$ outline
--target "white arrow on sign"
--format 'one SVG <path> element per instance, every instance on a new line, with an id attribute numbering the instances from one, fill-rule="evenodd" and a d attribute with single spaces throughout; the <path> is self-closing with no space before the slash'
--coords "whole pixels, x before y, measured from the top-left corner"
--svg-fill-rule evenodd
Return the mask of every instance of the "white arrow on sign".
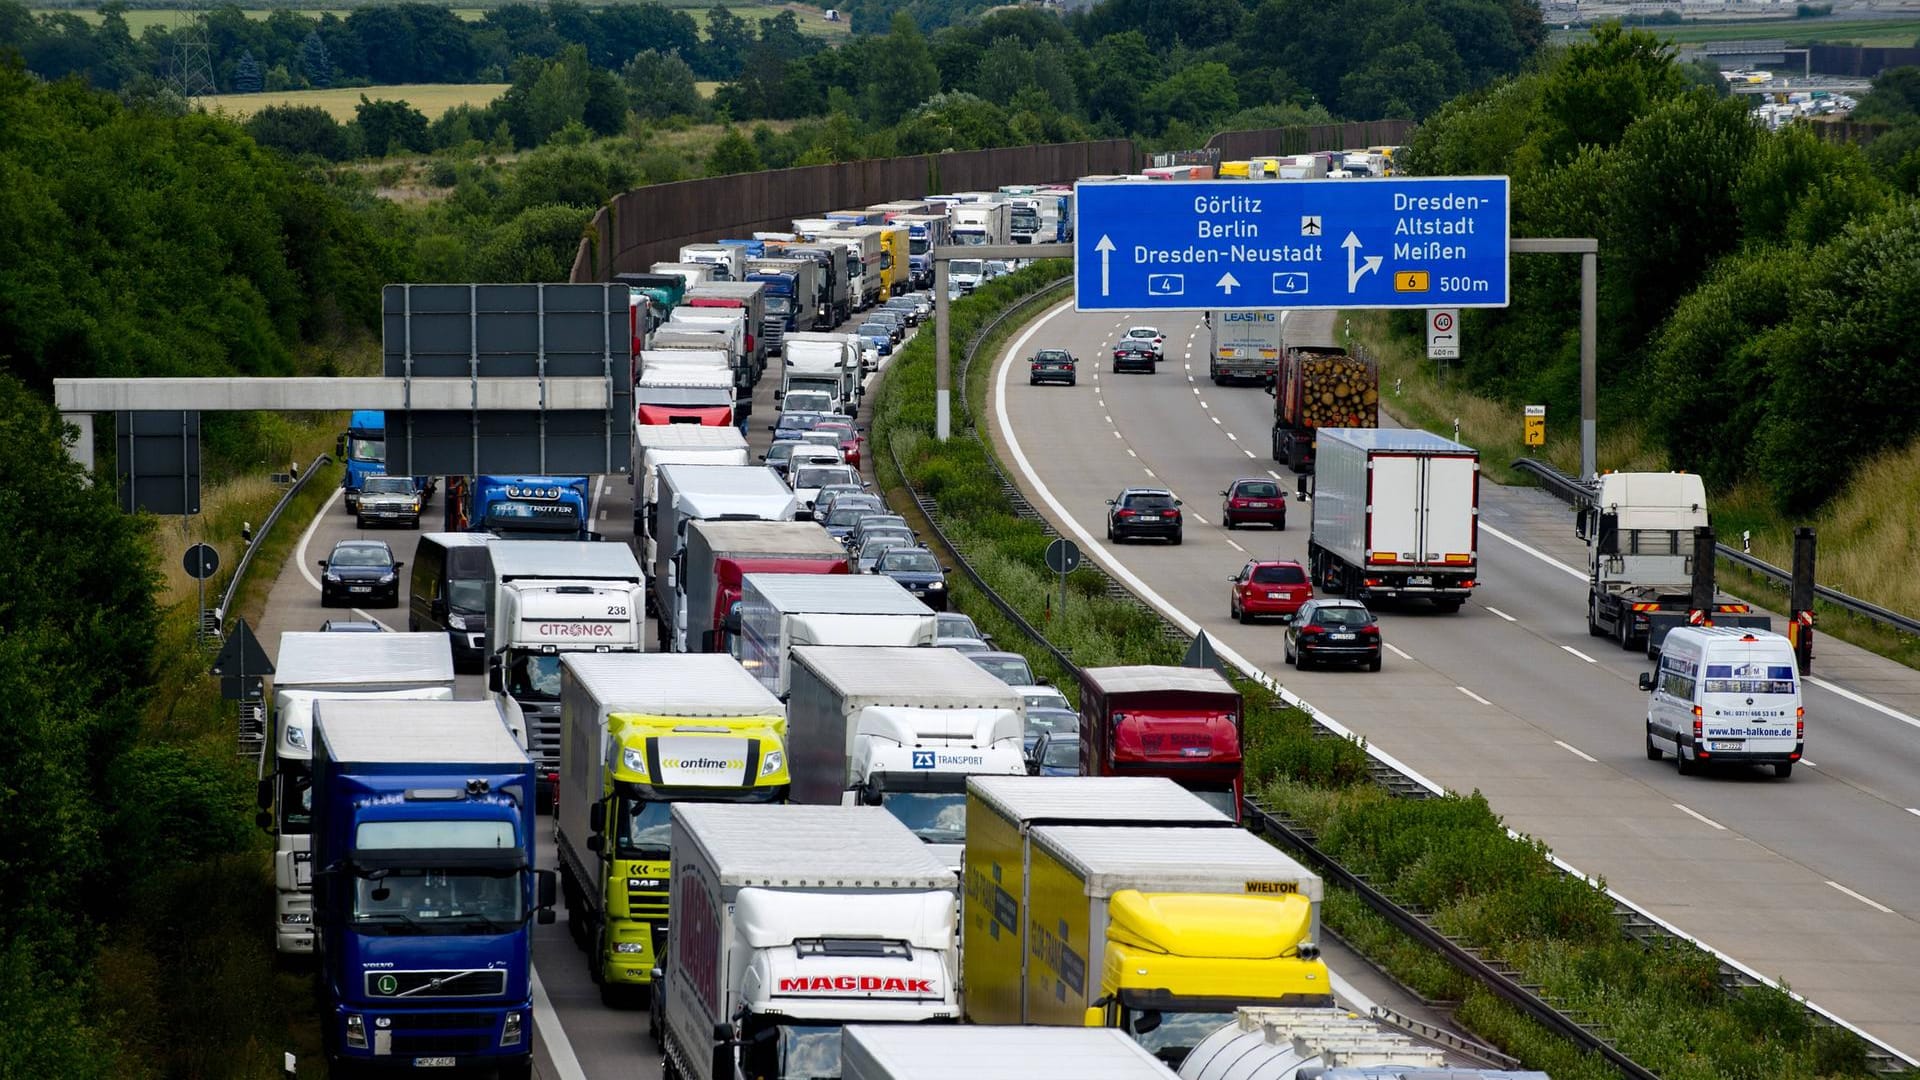
<path id="1" fill-rule="evenodd" d="M 1383 256 L 1366 256 L 1362 261 L 1364 265 L 1357 265 L 1357 251 L 1361 243 L 1356 233 L 1350 231 L 1342 245 L 1348 252 L 1348 285 L 1349 293 L 1355 292 L 1360 279 L 1368 273 L 1377 272 L 1383 263 Z"/>
<path id="2" fill-rule="evenodd" d="M 1223 276 L 1215 285 L 1224 289 L 1226 293 L 1230 296 L 1234 288 L 1240 285 L 1230 272 L 1223 274 Z"/>
<path id="3" fill-rule="evenodd" d="M 1103 234 L 1095 246 L 1095 250 L 1101 254 L 1101 296 L 1107 296 L 1110 292 L 1110 282 L 1109 263 L 1111 253 L 1116 249 L 1109 236 Z"/>

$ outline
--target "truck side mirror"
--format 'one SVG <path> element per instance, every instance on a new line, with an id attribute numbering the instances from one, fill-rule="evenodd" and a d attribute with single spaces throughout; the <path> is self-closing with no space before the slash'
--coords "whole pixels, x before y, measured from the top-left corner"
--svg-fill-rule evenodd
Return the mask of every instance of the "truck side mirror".
<path id="1" fill-rule="evenodd" d="M 444 621 L 448 616 L 448 605 L 445 598 L 435 598 L 430 603 L 430 617 L 439 621 Z"/>
<path id="2" fill-rule="evenodd" d="M 1583 540 L 1588 538 L 1588 522 L 1591 511 L 1587 509 L 1577 509 L 1575 513 L 1574 525 L 1576 538 Z"/>
<path id="3" fill-rule="evenodd" d="M 590 835 L 585 838 L 585 844 L 588 850 L 598 853 L 604 849 L 604 840 L 602 836 L 598 835 Z"/>
<path id="4" fill-rule="evenodd" d="M 1645 691 L 1651 691 L 1654 687 L 1653 673 L 1649 672 L 1642 672 L 1639 674 L 1638 685 L 1640 690 Z"/>
<path id="5" fill-rule="evenodd" d="M 338 459 L 344 459 L 346 455 L 346 447 L 347 437 L 344 432 L 336 436 L 336 444 L 335 457 Z"/>
<path id="6" fill-rule="evenodd" d="M 738 635 L 741 631 L 741 614 L 736 607 L 727 613 L 724 623 L 727 633 L 731 635 Z"/>
<path id="7" fill-rule="evenodd" d="M 536 875 L 536 898 L 538 906 L 550 914 L 557 898 L 557 876 L 554 870 L 537 870 Z"/>
<path id="8" fill-rule="evenodd" d="M 1616 514 L 1603 512 L 1598 515 L 1598 523 L 1594 543 L 1599 554 L 1609 556 L 1617 554 L 1619 546 L 1617 518 Z"/>
<path id="9" fill-rule="evenodd" d="M 274 789 L 274 780 L 272 776 L 260 778 L 256 787 L 256 804 L 259 809 L 265 810 L 270 809 L 273 803 Z"/>
<path id="10" fill-rule="evenodd" d="M 264 832 L 271 834 L 273 831 L 273 821 L 272 816 L 267 810 L 262 810 L 255 815 L 255 825 Z"/>
<path id="11" fill-rule="evenodd" d="M 487 678 L 489 691 L 497 693 L 503 692 L 504 674 L 502 662 L 498 656 L 489 658 Z"/>
<path id="12" fill-rule="evenodd" d="M 594 802 L 589 809 L 589 828 L 592 833 L 598 834 L 604 832 L 606 813 L 606 804 L 602 802 Z"/>

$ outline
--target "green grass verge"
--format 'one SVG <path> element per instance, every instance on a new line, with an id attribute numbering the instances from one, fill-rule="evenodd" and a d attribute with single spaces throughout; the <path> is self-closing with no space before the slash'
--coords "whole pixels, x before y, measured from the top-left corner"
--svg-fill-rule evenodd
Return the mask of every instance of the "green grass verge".
<path id="1" fill-rule="evenodd" d="M 1811 1077 L 1864 1075 L 1864 1046 L 1850 1035 L 1814 1024 L 1786 995 L 1773 989 L 1723 993 L 1713 957 L 1688 945 L 1644 945 L 1623 935 L 1605 893 L 1557 871 L 1539 843 L 1511 839 L 1480 795 L 1397 801 L 1369 782 L 1363 746 L 1317 735 L 1308 719 L 1256 684 L 1237 679 L 1245 695 L 1247 788 L 1318 833 L 1325 849 L 1399 902 L 1429 911 L 1450 936 L 1518 969 L 1523 981 L 1543 985 L 1550 1000 L 1606 1028 L 1630 1056 L 1670 1080 L 1733 1076 Z M 897 357 L 876 400 L 872 432 L 878 478 L 897 504 L 912 502 L 901 489 L 907 482 L 933 498 L 943 529 L 990 587 L 1084 667 L 1116 663 L 1178 663 L 1182 649 L 1163 635 L 1157 618 L 1137 605 L 1105 596 L 1099 576 L 1083 569 L 1070 577 L 1067 611 L 1055 611 L 1058 583 L 1041 558 L 1049 538 L 1037 523 L 1017 518 L 995 479 L 986 442 L 968 431 L 943 444 L 934 441 L 933 335 L 924 333 Z M 1400 980 L 1430 997 L 1459 1001 L 1458 1020 L 1476 1036 L 1561 1080 L 1613 1076 L 1612 1068 L 1527 1020 L 1381 920 L 1349 894 L 1333 889 L 1325 907 L 1327 925 Z M 957 355 L 992 316 L 1066 272 L 1063 265 L 1042 263 L 992 283 L 954 306 L 950 338 Z M 957 574 L 951 600 L 1007 648 L 1027 654 L 1039 670 L 1059 671 L 1047 655 Z M 1012 320 L 984 343 L 965 386 L 980 417 L 995 347 L 1019 328 Z"/>

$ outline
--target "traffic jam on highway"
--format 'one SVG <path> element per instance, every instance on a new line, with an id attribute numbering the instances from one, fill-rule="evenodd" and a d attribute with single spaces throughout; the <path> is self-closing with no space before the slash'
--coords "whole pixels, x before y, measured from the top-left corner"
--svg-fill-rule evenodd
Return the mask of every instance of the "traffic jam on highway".
<path id="1" fill-rule="evenodd" d="M 862 406 L 888 361 L 931 317 L 936 247 L 1075 242 L 1076 200 L 1092 188 L 1206 178 L 1187 168 L 905 200 L 794 221 L 791 231 L 685 245 L 676 261 L 617 276 L 630 290 L 634 407 L 631 539 L 612 535 L 597 507 L 603 476 L 387 476 L 382 412 L 356 412 L 340 441 L 345 505 L 357 528 L 316 559 L 321 603 L 362 617 L 280 635 L 260 823 L 276 837 L 276 944 L 315 967 L 332 1074 L 398 1067 L 554 1075 L 534 1052 L 542 926 L 564 918 L 577 969 L 621 1030 L 645 1031 L 669 1079 L 1055 1077 L 1225 1078 L 1375 1061 L 1509 1077 L 1365 1019 L 1321 956 L 1321 878 L 1241 826 L 1244 701 L 1232 682 L 1205 667 L 1089 667 L 1068 696 L 953 610 L 940 551 L 874 489 Z M 1105 538 L 1113 545 L 1181 545 L 1204 529 L 1224 537 L 1305 536 L 1305 557 L 1246 556 L 1218 567 L 1232 620 L 1271 623 L 1275 651 L 1290 665 L 1381 671 L 1389 645 L 1377 611 L 1459 612 L 1479 584 L 1480 455 L 1454 439 L 1381 425 L 1378 364 L 1357 349 L 1290 342 L 1281 305 L 1201 307 L 1208 380 L 1271 394 L 1271 459 L 1290 470 L 1221 473 L 1204 518 L 1168 485 L 1127 485 L 1105 501 Z M 1697 476 L 1610 473 L 1579 530 L 1590 552 L 1591 631 L 1652 655 L 1645 748 L 1690 773 L 1721 761 L 1765 763 L 1785 778 L 1805 745 L 1792 648 L 1731 599 L 1692 627 L 1691 528 L 1707 516 Z M 1176 362 L 1168 335 L 1137 315 L 1093 358 L 1045 341 L 1015 362 L 1033 394 L 1093 394 Z M 1247 180 L 1387 175 L 1391 149 L 1223 164 Z M 951 259 L 955 296 L 1013 268 L 1008 262 Z M 485 696 L 462 701 L 458 671 L 484 675 Z M 1273 273 L 1270 296 L 1310 285 L 1289 269 Z M 1333 259 L 1380 266 L 1351 246 Z"/>

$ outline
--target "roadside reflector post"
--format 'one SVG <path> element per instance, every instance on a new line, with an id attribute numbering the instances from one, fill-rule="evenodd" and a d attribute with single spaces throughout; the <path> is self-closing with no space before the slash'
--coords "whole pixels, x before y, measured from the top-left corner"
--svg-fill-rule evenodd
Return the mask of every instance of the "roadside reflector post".
<path id="1" fill-rule="evenodd" d="M 1692 583 L 1689 622 L 1694 625 L 1711 624 L 1711 614 L 1714 610 L 1716 544 L 1714 531 L 1711 526 L 1697 526 L 1693 531 Z"/>
<path id="2" fill-rule="evenodd" d="M 1795 529 L 1790 597 L 1789 636 L 1795 652 L 1799 673 L 1804 676 L 1810 674 L 1813 655 L 1813 640 L 1816 550 L 1816 531 L 1811 527 L 1802 526 Z"/>

